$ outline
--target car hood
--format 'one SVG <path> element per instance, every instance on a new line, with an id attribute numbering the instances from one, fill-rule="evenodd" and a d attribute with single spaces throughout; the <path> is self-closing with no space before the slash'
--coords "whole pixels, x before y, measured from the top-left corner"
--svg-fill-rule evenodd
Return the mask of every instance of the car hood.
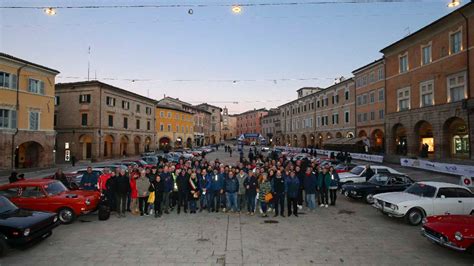
<path id="1" fill-rule="evenodd" d="M 374 196 L 375 199 L 379 199 L 393 204 L 397 204 L 403 202 L 409 201 L 418 200 L 423 197 L 412 194 L 404 192 L 390 192 L 388 193 L 384 193 Z"/>
<path id="2" fill-rule="evenodd" d="M 366 182 L 362 182 L 364 183 L 356 183 L 346 184 L 342 186 L 343 189 L 348 190 L 356 190 L 361 189 L 374 188 L 378 185 L 376 185 L 372 183 Z"/>
<path id="3" fill-rule="evenodd" d="M 81 198 L 98 197 L 100 196 L 99 192 L 94 191 L 78 190 L 71 190 L 73 191 L 69 191 L 61 193 L 55 196 L 57 196 L 63 198 L 72 198 L 70 199 L 77 198 Z"/>
<path id="4" fill-rule="evenodd" d="M 49 219 L 56 215 L 53 213 L 34 211 L 19 209 L 13 212 L 4 214 L 0 214 L 0 226 L 4 226 L 14 228 L 28 228 L 33 226 L 36 224 Z"/>
<path id="5" fill-rule="evenodd" d="M 433 216 L 427 217 L 428 222 L 426 223 L 430 225 L 449 226 L 469 226 L 470 228 L 474 230 L 474 216 L 470 215 L 441 215 L 439 216 Z"/>
<path id="6" fill-rule="evenodd" d="M 349 178 L 360 177 L 349 172 L 343 172 L 345 173 L 340 173 L 339 176 L 340 179 L 344 179 Z"/>

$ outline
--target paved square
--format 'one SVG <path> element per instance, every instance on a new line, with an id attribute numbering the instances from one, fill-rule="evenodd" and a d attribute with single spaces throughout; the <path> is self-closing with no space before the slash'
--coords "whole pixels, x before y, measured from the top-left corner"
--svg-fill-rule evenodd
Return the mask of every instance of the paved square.
<path id="1" fill-rule="evenodd" d="M 383 216 L 369 205 L 340 197 L 336 207 L 318 209 L 313 213 L 303 214 L 299 217 L 273 218 L 250 217 L 246 215 L 216 213 L 180 214 L 172 213 L 161 218 L 133 216 L 129 215 L 124 219 L 119 219 L 113 216 L 107 221 L 98 221 L 95 215 L 83 217 L 73 224 L 58 227 L 50 238 L 25 250 L 13 250 L 0 260 L 0 265 L 144 265 L 171 264 L 281 264 L 368 265 L 473 265 L 474 259 L 471 255 L 455 252 L 432 244 L 419 235 L 419 227 L 411 227 L 400 221 Z M 275 220 L 279 223 L 264 223 L 265 220 Z"/>

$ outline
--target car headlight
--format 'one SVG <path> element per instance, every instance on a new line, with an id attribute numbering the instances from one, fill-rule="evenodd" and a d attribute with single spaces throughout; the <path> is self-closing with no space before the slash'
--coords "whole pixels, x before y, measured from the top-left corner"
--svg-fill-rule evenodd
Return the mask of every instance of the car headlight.
<path id="1" fill-rule="evenodd" d="M 455 239 L 458 241 L 462 241 L 463 240 L 463 236 L 460 232 L 456 232 L 455 235 Z"/>
<path id="2" fill-rule="evenodd" d="M 393 204 L 392 203 L 391 208 L 394 210 L 398 210 L 398 206 Z"/>
<path id="3" fill-rule="evenodd" d="M 28 236 L 30 233 L 30 229 L 28 228 L 24 230 L 23 234 L 24 236 Z"/>
<path id="4" fill-rule="evenodd" d="M 91 203 L 90 199 L 86 199 L 85 203 L 86 205 L 90 205 Z"/>
<path id="5" fill-rule="evenodd" d="M 58 220 L 58 217 L 56 216 L 54 216 L 53 221 L 55 224 Z"/>
<path id="6" fill-rule="evenodd" d="M 355 195 L 357 194 L 357 191 L 353 190 L 349 192 L 352 194 Z"/>

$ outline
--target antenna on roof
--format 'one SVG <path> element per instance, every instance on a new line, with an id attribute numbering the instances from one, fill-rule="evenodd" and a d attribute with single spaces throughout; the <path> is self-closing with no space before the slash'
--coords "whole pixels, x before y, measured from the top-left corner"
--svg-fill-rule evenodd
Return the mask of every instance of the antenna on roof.
<path id="1" fill-rule="evenodd" d="M 90 79 L 90 57 L 91 47 L 89 44 L 88 51 L 88 62 L 87 77 L 88 82 Z"/>

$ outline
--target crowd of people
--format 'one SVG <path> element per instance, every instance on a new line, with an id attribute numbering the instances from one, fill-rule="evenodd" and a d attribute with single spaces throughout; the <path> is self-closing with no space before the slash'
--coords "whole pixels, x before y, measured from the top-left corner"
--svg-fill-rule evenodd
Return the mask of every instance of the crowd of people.
<path id="1" fill-rule="evenodd" d="M 211 161 L 195 158 L 187 160 L 182 158 L 177 163 L 160 160 L 156 166 L 151 168 L 141 168 L 130 165 L 127 170 L 118 168 L 114 171 L 105 168 L 102 175 L 96 176 L 89 166 L 79 185 L 80 189 L 89 190 L 98 190 L 104 195 L 111 210 L 115 211 L 118 217 L 124 217 L 127 212 L 143 216 L 153 215 L 158 218 L 175 210 L 179 215 L 182 211 L 193 214 L 204 211 L 215 212 L 245 213 L 250 216 L 260 212 L 263 217 L 268 217 L 270 210 L 277 216 L 298 216 L 298 211 L 305 207 L 310 211 L 314 211 L 318 206 L 327 208 L 331 205 L 335 205 L 339 178 L 337 173 L 332 166 L 321 167 L 315 162 L 305 159 L 297 161 L 293 161 L 283 156 L 267 156 L 257 153 L 257 156 L 250 156 L 252 160 L 243 160 L 235 165 L 222 164 L 218 159 Z M 70 187 L 70 185 L 62 172 L 58 171 L 54 177 Z"/>

